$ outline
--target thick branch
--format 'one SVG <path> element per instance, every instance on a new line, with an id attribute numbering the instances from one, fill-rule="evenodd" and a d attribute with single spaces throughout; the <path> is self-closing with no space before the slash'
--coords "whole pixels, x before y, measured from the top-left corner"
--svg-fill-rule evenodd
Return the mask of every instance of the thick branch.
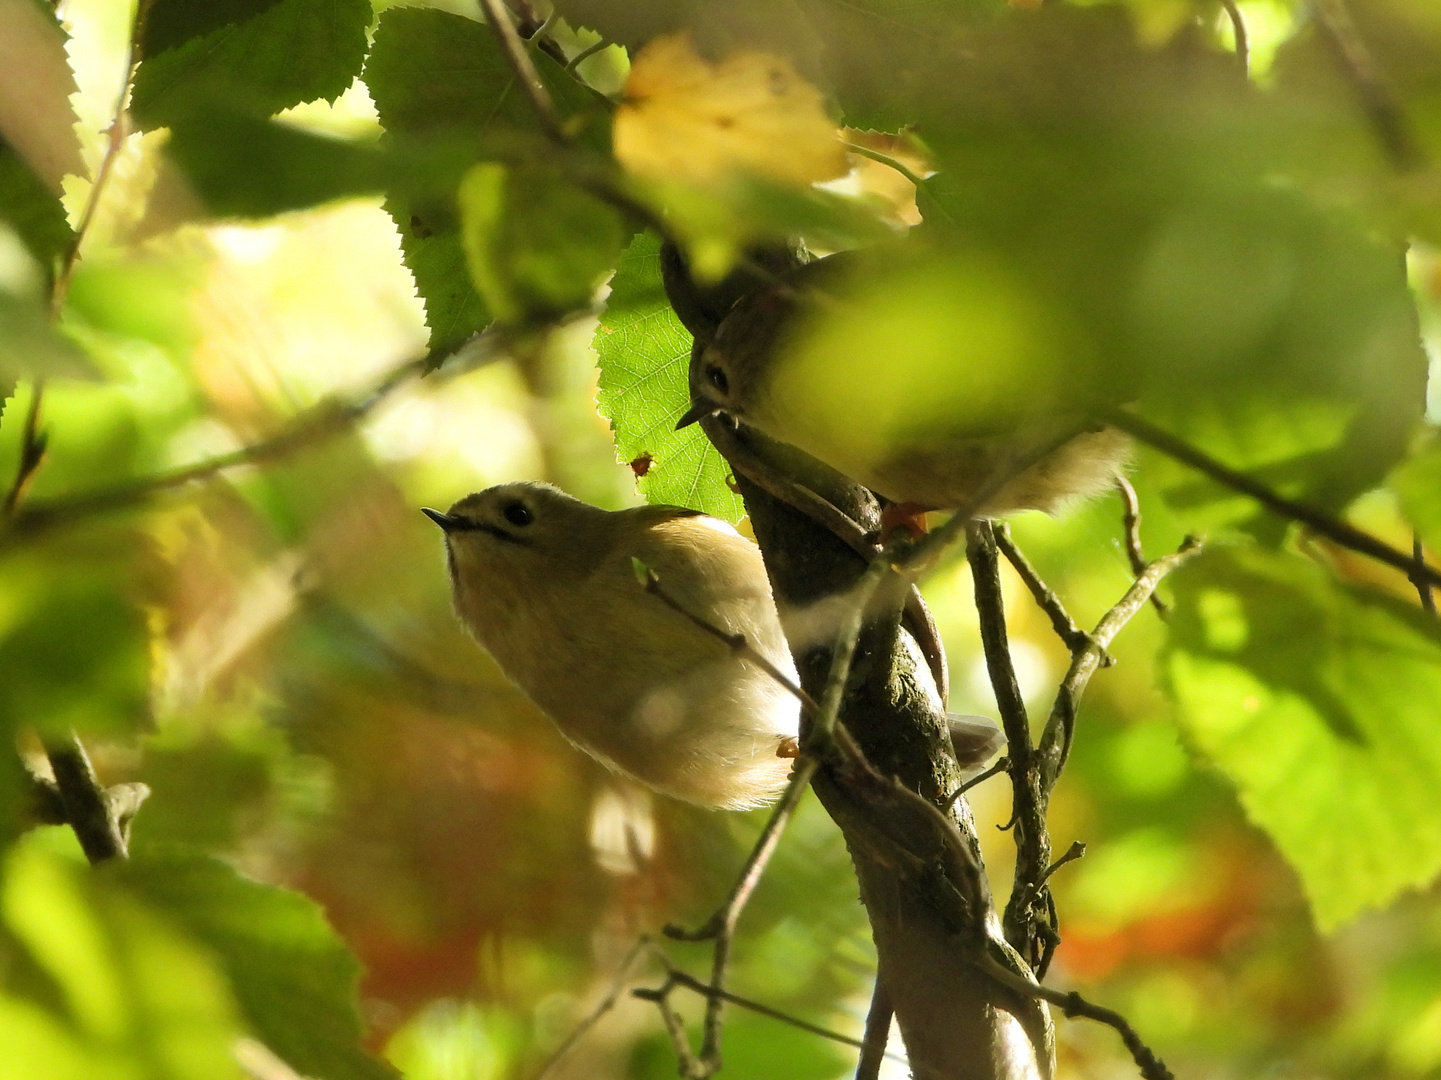
<path id="1" fill-rule="evenodd" d="M 71 826 L 88 860 L 93 864 L 127 857 L 128 826 L 131 819 L 150 791 L 144 784 L 126 784 L 107 789 L 101 786 L 83 746 L 75 734 L 61 738 L 46 740 L 46 751 L 66 823 Z"/>

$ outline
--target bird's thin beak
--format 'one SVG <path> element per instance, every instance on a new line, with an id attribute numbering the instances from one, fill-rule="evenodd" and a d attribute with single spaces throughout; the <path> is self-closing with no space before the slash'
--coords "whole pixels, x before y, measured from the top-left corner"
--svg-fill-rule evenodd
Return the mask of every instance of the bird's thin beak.
<path id="1" fill-rule="evenodd" d="M 701 399 L 693 402 L 690 407 L 682 416 L 675 426 L 675 430 L 681 430 L 718 411 L 720 406 L 712 402 Z"/>
<path id="2" fill-rule="evenodd" d="M 457 519 L 450 515 L 431 508 L 422 508 L 422 512 L 430 518 L 444 531 L 449 532 L 456 528 L 458 524 Z"/>

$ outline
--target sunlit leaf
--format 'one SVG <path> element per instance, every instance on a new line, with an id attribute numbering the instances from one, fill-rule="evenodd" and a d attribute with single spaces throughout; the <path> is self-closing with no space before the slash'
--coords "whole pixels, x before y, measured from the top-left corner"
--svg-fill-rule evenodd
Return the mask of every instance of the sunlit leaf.
<path id="1" fill-rule="evenodd" d="M 324 98 L 332 101 L 348 87 L 360 71 L 372 10 L 367 0 L 280 0 L 274 3 L 235 3 L 209 15 L 168 14 L 154 40 L 137 74 L 132 99 L 133 112 L 145 128 L 173 125 L 202 109 L 219 105 L 262 118 L 299 103 Z"/>
<path id="2" fill-rule="evenodd" d="M 317 1080 L 386 1080 L 396 1073 L 362 1049 L 356 993 L 360 967 L 313 902 L 294 892 L 249 881 L 221 862 L 182 851 L 140 849 L 129 863 L 114 869 L 119 878 L 213 952 L 229 981 L 238 1005 L 263 1042 L 298 1071 Z"/>
<path id="3" fill-rule="evenodd" d="M 1424 612 L 1386 597 L 1340 587 L 1322 568 L 1297 556 L 1242 548 L 1215 548 L 1181 570 L 1173 579 L 1177 601 L 1162 665 L 1185 735 L 1233 781 L 1249 817 L 1268 833 L 1302 879 L 1320 927 L 1330 931 L 1366 908 L 1387 904 L 1404 890 L 1425 885 L 1441 870 L 1441 729 L 1435 722 L 1436 691 L 1441 685 L 1441 632 Z"/>
<path id="4" fill-rule="evenodd" d="M 404 255 L 426 307 L 432 351 L 451 350 L 488 324 L 493 315 L 474 288 L 466 268 L 455 190 L 465 170 L 482 156 L 482 146 L 511 139 L 534 139 L 535 119 L 488 27 L 473 20 L 438 10 L 397 7 L 383 13 L 364 73 L 386 132 L 415 148 L 463 141 L 466 151 L 455 159 L 449 183 L 431 177 L 421 189 L 402 183 L 390 185 L 386 206 L 400 230 Z M 542 53 L 533 56 L 551 94 L 566 117 L 569 130 L 579 127 L 581 143 L 597 147 L 608 139 L 608 121 L 597 97 Z"/>
<path id="5" fill-rule="evenodd" d="M 786 58 L 757 52 L 736 52 L 713 64 L 697 54 L 687 33 L 657 38 L 633 58 L 624 100 L 615 117 L 615 155 L 628 170 L 641 177 L 709 185 L 727 180 L 734 172 L 749 172 L 797 186 L 833 179 L 846 172 L 845 152 L 834 123 L 824 110 L 820 92 L 799 76 Z"/>
<path id="6" fill-rule="evenodd" d="M 649 465 L 637 483 L 650 502 L 685 506 L 736 522 L 744 513 L 740 499 L 725 485 L 728 467 L 695 424 L 677 432 L 673 427 L 689 405 L 688 373 L 691 339 L 666 299 L 661 276 L 658 237 L 644 232 L 623 252 L 594 342 L 600 365 L 599 407 L 615 431 L 617 453 L 624 462 L 645 459 Z"/>

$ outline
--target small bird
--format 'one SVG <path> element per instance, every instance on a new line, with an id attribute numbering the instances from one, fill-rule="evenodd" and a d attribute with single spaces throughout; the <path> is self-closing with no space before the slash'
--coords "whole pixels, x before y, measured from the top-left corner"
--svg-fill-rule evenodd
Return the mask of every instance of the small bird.
<path id="1" fill-rule="evenodd" d="M 1129 457 L 1130 439 L 1115 428 L 1097 427 L 1066 438 L 1075 418 L 1049 417 L 1016 430 L 980 431 L 929 424 L 876 448 L 876 418 L 866 415 L 819 418 L 813 404 L 792 386 L 778 387 L 777 367 L 784 364 L 806 310 L 801 303 L 808 289 L 829 286 L 855 262 L 844 253 L 803 266 L 784 283 L 751 292 L 732 306 L 711 341 L 693 352 L 689 378 L 692 403 L 676 427 L 683 427 L 713 413 L 723 413 L 778 440 L 798 447 L 891 501 L 887 520 L 900 521 L 925 511 L 969 506 L 984 487 L 1012 469 L 1018 470 L 972 510 L 976 517 L 996 517 L 1029 508 L 1055 514 L 1066 502 L 1100 493 L 1112 485 Z"/>
<path id="2" fill-rule="evenodd" d="M 785 786 L 791 764 L 799 723 L 799 700 L 773 677 L 645 588 L 636 575 L 635 560 L 652 572 L 668 600 L 727 635 L 738 635 L 793 683 L 797 679 L 758 548 L 724 521 L 687 509 L 655 505 L 611 512 L 586 504 L 549 485 L 525 482 L 500 485 L 469 495 L 444 512 L 423 510 L 445 533 L 455 610 L 464 625 L 514 683 L 546 713 L 570 741 L 606 766 L 665 794 L 703 806 L 743 809 L 771 802 Z"/>

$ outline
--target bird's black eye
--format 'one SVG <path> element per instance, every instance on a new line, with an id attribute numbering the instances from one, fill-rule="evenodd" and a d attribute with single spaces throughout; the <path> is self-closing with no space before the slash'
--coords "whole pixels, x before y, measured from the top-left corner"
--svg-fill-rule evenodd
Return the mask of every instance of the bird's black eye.
<path id="1" fill-rule="evenodd" d="M 724 370 L 716 366 L 711 366 L 707 368 L 706 374 L 709 382 L 720 394 L 729 394 L 729 388 L 728 379 Z"/>
<path id="2" fill-rule="evenodd" d="M 515 526 L 527 526 L 533 519 L 533 513 L 522 503 L 517 501 L 506 504 L 502 509 L 502 513 L 506 520 Z"/>

